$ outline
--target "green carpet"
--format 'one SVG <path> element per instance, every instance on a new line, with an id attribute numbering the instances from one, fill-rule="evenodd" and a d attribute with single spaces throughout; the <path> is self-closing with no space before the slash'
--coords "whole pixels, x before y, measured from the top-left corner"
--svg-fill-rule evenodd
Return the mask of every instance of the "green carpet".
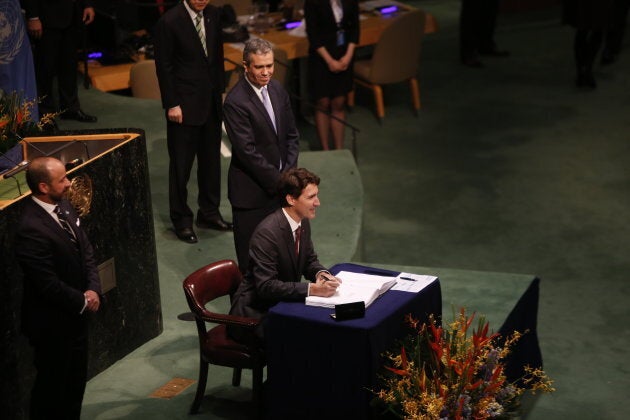
<path id="1" fill-rule="evenodd" d="M 630 387 L 629 360 L 630 234 L 630 182 L 627 169 L 630 165 L 630 54 L 627 42 L 617 64 L 596 68 L 597 90 L 585 92 L 574 88 L 571 28 L 560 25 L 560 9 L 500 15 L 496 42 L 513 53 L 506 59 L 485 59 L 485 69 L 467 69 L 458 64 L 457 21 L 460 2 L 455 0 L 419 0 L 412 3 L 434 13 L 441 31 L 425 38 L 420 78 L 423 107 L 418 118 L 413 118 L 406 85 L 385 88 L 386 118 L 381 126 L 373 116 L 373 100 L 366 91 L 357 90 L 357 106 L 348 121 L 360 128 L 358 172 L 337 175 L 359 178 L 364 190 L 353 197 L 345 189 L 334 195 L 337 178 L 322 183 L 322 223 L 327 206 L 338 199 L 343 208 L 363 199 L 361 236 L 355 260 L 374 265 L 438 267 L 476 272 L 479 279 L 484 272 L 523 273 L 541 278 L 538 330 L 546 371 L 555 381 L 556 393 L 536 399 L 528 419 L 626 419 L 630 412 L 623 402 Z M 197 344 L 193 325 L 172 318 L 186 309 L 180 283 L 184 276 L 206 262 L 234 256 L 230 234 L 201 232 L 201 242 L 193 247 L 176 241 L 168 223 L 166 173 L 167 163 L 163 116 L 158 102 L 81 90 L 83 109 L 99 116 L 98 127 L 141 127 L 147 131 L 165 330 L 163 334 L 88 383 L 83 412 L 85 419 L 186 419 L 193 388 L 170 400 L 153 400 L 146 396 L 175 376 L 196 378 Z M 241 419 L 244 401 L 249 397 L 250 376 L 244 376 L 242 390 L 230 387 L 228 369 L 212 368 L 202 418 Z M 449 315 L 451 304 L 489 312 L 494 326 L 500 311 L 484 299 L 487 289 L 472 281 L 468 288 L 444 288 L 444 312 Z M 327 264 L 347 259 L 347 248 L 318 250 Z M 304 162 L 311 163 L 305 151 L 315 144 L 313 127 L 302 124 Z M 316 227 L 317 235 L 336 235 L 320 222 Z M 62 122 L 62 128 L 86 128 L 85 124 Z M 229 217 L 229 203 L 224 199 L 222 210 Z"/>

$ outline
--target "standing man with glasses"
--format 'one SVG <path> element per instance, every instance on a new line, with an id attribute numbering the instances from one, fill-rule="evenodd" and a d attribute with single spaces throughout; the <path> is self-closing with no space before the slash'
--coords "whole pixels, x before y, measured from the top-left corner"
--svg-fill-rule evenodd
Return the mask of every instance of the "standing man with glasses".
<path id="1" fill-rule="evenodd" d="M 281 173 L 297 166 L 299 147 L 299 135 L 291 107 L 289 95 L 279 82 L 272 78 L 274 71 L 274 56 L 271 44 L 263 39 L 253 38 L 246 42 L 243 54 L 244 75 L 230 91 L 224 103 L 224 114 L 226 130 L 232 145 L 232 156 L 228 176 L 228 196 L 231 202 L 234 225 L 234 241 L 240 271 L 245 272 L 248 267 L 249 240 L 258 223 L 281 206 L 281 200 L 277 195 L 277 183 Z"/>
<path id="2" fill-rule="evenodd" d="M 198 204 L 196 227 L 227 231 L 232 229 L 232 224 L 224 220 L 219 212 L 220 196 L 220 155 L 222 111 L 221 102 L 224 83 L 223 46 L 219 9 L 210 5 L 208 0 L 186 0 L 168 10 L 155 25 L 155 60 L 163 106 L 166 111 L 167 127 L 167 141 L 169 156 L 169 200 L 170 216 L 178 239 L 188 243 L 197 243 L 197 237 L 192 227 L 193 212 L 187 203 L 188 195 L 187 186 L 195 155 L 197 159 Z"/>
<path id="3" fill-rule="evenodd" d="M 87 376 L 88 348 L 88 314 L 99 310 L 101 288 L 92 247 L 87 236 L 81 227 L 79 217 L 64 196 L 70 185 L 64 166 L 59 160 L 51 157 L 38 157 L 30 163 L 25 177 L 33 195 L 24 199 L 22 217 L 16 239 L 16 255 L 24 275 L 24 285 L 21 326 L 34 349 L 34 363 L 38 373 L 31 394 L 30 419 L 58 419 L 79 420 Z"/>

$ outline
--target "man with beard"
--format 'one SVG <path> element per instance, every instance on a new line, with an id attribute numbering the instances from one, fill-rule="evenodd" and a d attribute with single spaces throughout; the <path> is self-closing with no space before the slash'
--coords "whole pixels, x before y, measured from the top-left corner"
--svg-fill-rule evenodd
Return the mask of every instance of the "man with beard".
<path id="1" fill-rule="evenodd" d="M 24 285 L 22 315 L 22 329 L 34 348 L 34 363 L 37 370 L 37 376 L 32 390 L 30 412 L 31 419 L 79 419 L 87 375 L 88 335 L 87 315 L 99 310 L 101 288 L 92 248 L 87 236 L 80 225 L 80 221 L 74 209 L 64 196 L 70 185 L 63 163 L 53 157 L 39 157 L 31 162 L 26 177 L 33 196 L 24 199 L 24 206 L 16 240 L 16 254 L 24 275 Z"/>

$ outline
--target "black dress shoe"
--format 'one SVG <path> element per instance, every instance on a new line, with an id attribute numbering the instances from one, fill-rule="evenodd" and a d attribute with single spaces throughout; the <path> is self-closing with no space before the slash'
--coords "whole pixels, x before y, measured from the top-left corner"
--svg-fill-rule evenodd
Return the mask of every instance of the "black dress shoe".
<path id="1" fill-rule="evenodd" d="M 616 57 L 613 53 L 606 51 L 602 52 L 601 63 L 603 65 L 609 65 L 615 62 L 616 61 Z"/>
<path id="2" fill-rule="evenodd" d="M 594 76 L 591 69 L 586 68 L 578 70 L 578 75 L 576 81 L 576 86 L 579 88 L 595 89 L 597 86 Z"/>
<path id="3" fill-rule="evenodd" d="M 480 55 L 494 57 L 508 57 L 510 54 L 510 52 L 506 50 L 501 50 L 494 48 L 490 49 L 480 49 L 478 52 Z"/>
<path id="4" fill-rule="evenodd" d="M 233 228 L 233 224 L 224 220 L 221 216 L 213 219 L 201 219 L 197 218 L 196 222 L 196 226 L 200 228 L 208 229 L 212 229 L 222 231 L 231 231 Z"/>
<path id="5" fill-rule="evenodd" d="M 185 228 L 175 229 L 175 232 L 178 238 L 183 241 L 190 244 L 197 243 L 198 241 L 197 237 L 194 231 L 191 227 L 187 227 Z"/>
<path id="6" fill-rule="evenodd" d="M 472 59 L 467 59 L 462 61 L 462 64 L 468 67 L 475 68 L 482 68 L 485 66 L 484 65 L 481 61 L 476 58 L 470 58 Z"/>
<path id="7" fill-rule="evenodd" d="M 60 115 L 60 119 L 69 119 L 76 120 L 80 122 L 97 122 L 97 117 L 85 113 L 80 109 L 74 111 L 67 111 Z"/>

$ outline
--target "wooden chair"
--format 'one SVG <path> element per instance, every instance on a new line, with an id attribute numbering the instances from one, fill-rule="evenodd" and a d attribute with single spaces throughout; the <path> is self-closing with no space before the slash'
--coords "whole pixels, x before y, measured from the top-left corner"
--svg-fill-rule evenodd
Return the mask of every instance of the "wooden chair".
<path id="1" fill-rule="evenodd" d="M 153 60 L 142 60 L 133 65 L 130 70 L 130 86 L 133 97 L 149 99 L 161 99 L 160 90 L 156 72 L 155 61 Z"/>
<path id="2" fill-rule="evenodd" d="M 354 63 L 354 83 L 372 90 L 376 105 L 376 115 L 381 123 L 385 114 L 382 85 L 409 81 L 414 111 L 416 116 L 421 106 L 417 74 L 419 66 L 421 47 L 421 41 L 424 33 L 425 13 L 420 10 L 405 12 L 394 18 L 387 28 L 385 29 L 376 45 L 371 59 L 365 60 L 359 60 Z M 351 108 L 355 104 L 354 89 L 348 96 L 348 104 Z"/>
<path id="3" fill-rule="evenodd" d="M 204 396 L 208 372 L 208 364 L 223 366 L 234 368 L 232 386 L 239 386 L 240 382 L 242 369 L 253 369 L 253 393 L 254 413 L 260 413 L 263 370 L 266 363 L 263 348 L 246 345 L 235 341 L 228 337 L 226 329 L 227 325 L 254 328 L 259 325 L 260 320 L 256 319 L 217 313 L 208 310 L 204 307 L 208 302 L 224 296 L 232 296 L 243 278 L 236 263 L 231 260 L 221 260 L 199 269 L 188 276 L 182 283 L 188 304 L 195 318 L 199 338 L 200 356 L 199 378 L 195 398 L 190 409 L 190 414 L 197 413 Z M 214 323 L 219 324 L 208 331 L 205 323 Z"/>

